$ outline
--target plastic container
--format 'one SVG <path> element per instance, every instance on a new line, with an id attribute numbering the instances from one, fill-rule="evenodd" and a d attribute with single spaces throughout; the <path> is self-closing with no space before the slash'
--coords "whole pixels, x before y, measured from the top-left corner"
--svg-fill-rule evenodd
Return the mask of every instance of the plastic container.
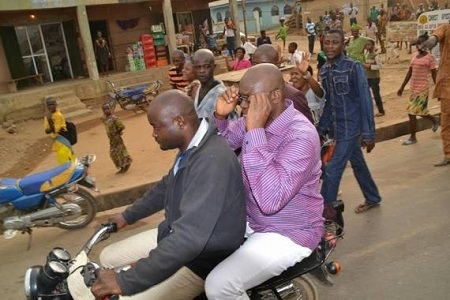
<path id="1" fill-rule="evenodd" d="M 161 32 L 157 32 L 153 33 L 153 38 L 154 40 L 159 39 L 164 39 L 164 34 Z"/>

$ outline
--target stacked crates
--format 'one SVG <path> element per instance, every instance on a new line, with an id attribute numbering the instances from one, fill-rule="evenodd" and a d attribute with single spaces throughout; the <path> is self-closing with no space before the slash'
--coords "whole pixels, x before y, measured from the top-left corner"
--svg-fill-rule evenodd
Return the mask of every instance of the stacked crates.
<path id="1" fill-rule="evenodd" d="M 166 50 L 164 36 L 163 32 L 153 32 L 153 38 L 156 55 L 156 62 L 157 66 L 167 66 L 168 62 Z"/>
<path id="2" fill-rule="evenodd" d="M 154 39 L 152 35 L 150 34 L 145 34 L 141 35 L 141 40 L 144 59 L 145 66 L 148 70 L 148 68 L 156 67 L 157 65 L 156 55 L 155 48 Z"/>

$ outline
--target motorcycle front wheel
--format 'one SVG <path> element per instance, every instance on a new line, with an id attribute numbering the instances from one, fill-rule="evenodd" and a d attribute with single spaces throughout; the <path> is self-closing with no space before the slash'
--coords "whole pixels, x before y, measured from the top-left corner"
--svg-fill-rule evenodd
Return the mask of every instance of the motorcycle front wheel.
<path id="1" fill-rule="evenodd" d="M 60 204 L 74 203 L 81 207 L 82 211 L 81 215 L 75 219 L 70 220 L 62 222 L 59 222 L 59 227 L 65 229 L 76 229 L 84 227 L 90 223 L 94 218 L 97 212 L 97 206 L 95 198 L 87 191 L 79 187 L 75 192 L 65 192 L 54 196 L 55 200 Z"/>

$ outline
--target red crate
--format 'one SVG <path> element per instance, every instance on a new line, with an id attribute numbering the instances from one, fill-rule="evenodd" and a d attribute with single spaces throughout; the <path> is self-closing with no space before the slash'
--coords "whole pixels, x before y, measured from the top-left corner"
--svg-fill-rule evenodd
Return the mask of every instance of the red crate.
<path id="1" fill-rule="evenodd" d="M 153 36 L 150 34 L 145 34 L 141 35 L 141 42 L 144 43 L 149 42 L 153 44 Z"/>

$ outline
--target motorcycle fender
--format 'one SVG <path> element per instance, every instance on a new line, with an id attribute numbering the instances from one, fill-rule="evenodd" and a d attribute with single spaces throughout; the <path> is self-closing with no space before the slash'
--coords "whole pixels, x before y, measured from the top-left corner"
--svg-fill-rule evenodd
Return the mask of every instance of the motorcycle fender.
<path id="1" fill-rule="evenodd" d="M 74 270 L 80 270 L 82 266 L 86 265 L 89 261 L 89 259 L 84 251 L 81 251 L 77 256 L 74 261 L 74 262 L 70 267 L 70 274 L 67 280 L 68 285 L 69 289 L 71 295 L 74 300 L 95 300 L 95 298 L 88 287 L 85 285 L 83 276 L 80 272 Z"/>
<path id="2" fill-rule="evenodd" d="M 98 190 L 96 186 L 96 179 L 89 174 L 88 175 L 81 179 L 78 183 L 79 184 L 93 190 L 94 191 L 98 192 Z"/>

